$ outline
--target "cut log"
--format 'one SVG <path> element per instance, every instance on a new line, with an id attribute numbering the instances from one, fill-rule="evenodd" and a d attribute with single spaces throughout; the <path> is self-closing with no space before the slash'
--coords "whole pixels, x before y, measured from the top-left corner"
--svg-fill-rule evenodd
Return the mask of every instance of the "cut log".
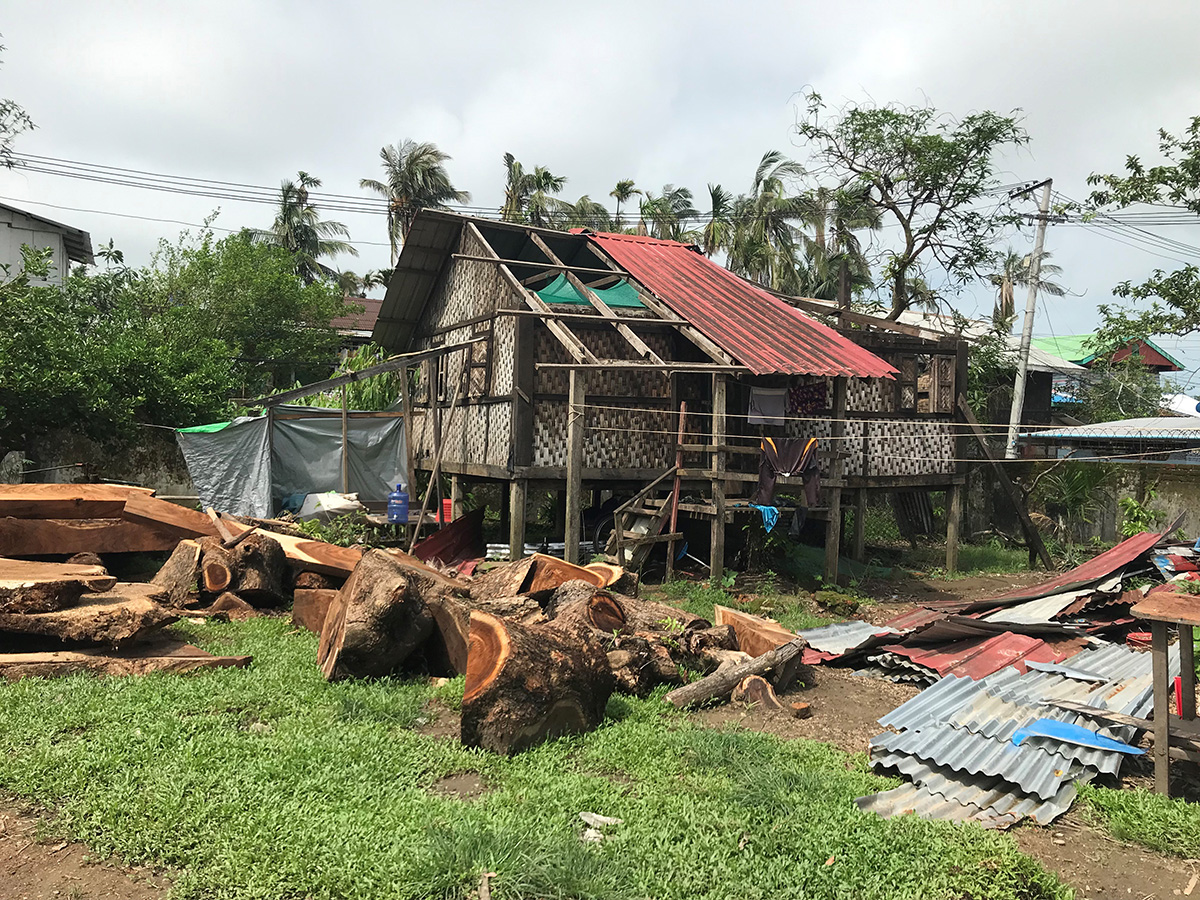
<path id="1" fill-rule="evenodd" d="M 299 588 L 294 591 L 291 621 L 295 625 L 320 635 L 328 610 L 338 594 L 338 590 L 318 588 Z"/>
<path id="2" fill-rule="evenodd" d="M 470 605 L 482 611 L 526 625 L 544 625 L 548 620 L 540 604 L 527 595 L 512 597 L 501 597 L 476 601 L 472 601 Z"/>
<path id="3" fill-rule="evenodd" d="M 431 670 L 443 670 L 457 674 L 465 674 L 467 670 L 470 609 L 463 601 L 448 597 L 441 597 L 428 601 L 427 605 L 435 620 L 435 631 L 430 640 L 431 647 L 428 654 Z"/>
<path id="4" fill-rule="evenodd" d="M 95 518 L 120 518 L 128 497 L 137 494 L 147 495 L 152 493 L 151 489 L 107 484 L 62 484 L 39 483 L 35 484 L 0 484 L 0 517 L 44 519 Z"/>
<path id="5" fill-rule="evenodd" d="M 101 554 L 131 552 L 170 552 L 181 538 L 178 531 L 144 523 L 117 518 L 34 519 L 0 518 L 0 557 L 61 556 L 87 551 Z"/>
<path id="6" fill-rule="evenodd" d="M 344 547 L 267 530 L 266 533 L 280 544 L 290 565 L 298 570 L 314 571 L 342 578 L 348 577 L 362 558 L 362 551 L 358 548 Z M 220 521 L 225 539 L 232 539 L 253 527 L 235 521 L 227 516 L 220 516 Z M 260 525 L 260 532 L 266 527 Z"/>
<path id="7" fill-rule="evenodd" d="M 553 593 L 546 607 L 546 615 L 557 624 L 571 624 L 609 634 L 625 631 L 627 627 L 626 613 L 619 602 L 609 593 L 600 589 L 585 581 L 573 580 L 560 585 Z"/>
<path id="8" fill-rule="evenodd" d="M 682 709 L 714 701 L 723 701 L 729 697 L 734 687 L 749 675 L 760 675 L 786 663 L 800 654 L 807 645 L 803 638 L 797 636 L 793 641 L 743 663 L 716 672 L 700 680 L 676 689 L 666 695 L 665 701 L 677 708 Z"/>
<path id="9" fill-rule="evenodd" d="M 345 579 L 340 580 L 332 576 L 312 571 L 302 571 L 294 573 L 293 584 L 295 589 L 339 590 Z"/>
<path id="10" fill-rule="evenodd" d="M 0 559 L 0 612 L 13 614 L 45 612 L 71 607 L 76 604 L 84 593 L 111 590 L 118 581 L 101 566 L 93 566 L 5 559 Z"/>
<path id="11" fill-rule="evenodd" d="M 533 561 L 532 572 L 523 591 L 541 599 L 537 595 L 548 594 L 568 581 L 582 580 L 598 588 L 603 585 L 604 576 L 599 573 L 554 557 L 541 554 L 535 554 L 529 558 Z"/>
<path id="12" fill-rule="evenodd" d="M 69 557 L 65 562 L 70 565 L 83 565 L 94 566 L 104 568 L 104 562 L 98 554 L 90 552 L 80 552 Z"/>
<path id="13" fill-rule="evenodd" d="M 189 600 L 192 593 L 198 591 L 198 577 L 202 547 L 199 542 L 190 539 L 180 540 L 171 556 L 152 579 L 151 583 L 164 589 L 167 596 L 165 603 L 169 606 L 177 608 L 183 607 Z"/>
<path id="14" fill-rule="evenodd" d="M 177 620 L 178 616 L 161 604 L 166 595 L 162 589 L 149 584 L 118 584 L 113 591 L 86 595 L 76 607 L 48 612 L 25 614 L 0 614 L 0 632 L 11 635 L 46 637 L 69 642 L 93 644 L 115 644 L 142 639 L 166 625 Z"/>
<path id="15" fill-rule="evenodd" d="M 642 635 L 617 636 L 614 640 L 615 649 L 609 651 L 607 655 L 619 691 L 643 698 L 660 684 L 680 685 L 684 683 L 682 673 L 666 648 L 660 643 Z"/>
<path id="16" fill-rule="evenodd" d="M 205 669 L 248 666 L 252 660 L 250 656 L 232 657 L 217 657 L 197 647 L 176 641 L 157 641 L 119 649 L 84 649 L 68 651 L 13 653 L 0 653 L 0 678 L 11 681 L 27 677 L 61 677 L 82 672 L 110 676 L 144 675 L 154 672 L 178 674 Z"/>
<path id="17" fill-rule="evenodd" d="M 608 563 L 599 562 L 587 564 L 584 568 L 597 572 L 604 579 L 601 586 L 610 590 L 615 593 L 637 598 L 639 592 L 639 581 L 637 573 L 626 569 L 619 565 Z"/>
<path id="18" fill-rule="evenodd" d="M 260 532 L 244 534 L 232 551 L 235 562 L 236 575 L 235 590 L 239 597 L 256 606 L 278 606 L 285 601 L 283 585 L 287 559 L 281 545 L 270 535 Z"/>
<path id="19" fill-rule="evenodd" d="M 219 537 L 207 537 L 199 541 L 201 552 L 200 570 L 203 589 L 211 593 L 219 593 L 232 588 L 235 584 L 236 576 L 236 564 L 233 552 L 223 547 Z"/>
<path id="20" fill-rule="evenodd" d="M 789 708 L 792 717 L 799 719 L 805 719 L 812 717 L 812 709 L 809 703 L 802 701 L 798 701 L 790 703 Z"/>
<path id="21" fill-rule="evenodd" d="M 750 675 L 743 679 L 733 690 L 731 696 L 732 702 L 745 704 L 745 705 L 769 711 L 784 711 L 785 707 L 779 700 L 774 690 L 768 681 L 759 675 Z"/>
<path id="22" fill-rule="evenodd" d="M 164 530 L 174 531 L 185 537 L 196 537 L 216 535 L 217 531 L 208 516 L 200 511 L 144 494 L 135 494 L 128 496 L 120 516 L 126 520 L 149 524 Z"/>
<path id="23" fill-rule="evenodd" d="M 616 682 L 605 654 L 597 642 L 585 640 L 561 630 L 542 626 L 524 626 L 475 610 L 470 615 L 468 660 L 462 709 L 461 736 L 463 745 L 484 748 L 500 754 L 513 754 L 560 735 L 592 730 L 599 725 Z"/>
<path id="24" fill-rule="evenodd" d="M 517 596 L 523 594 L 534 565 L 534 557 L 525 557 L 516 561 L 503 564 L 489 570 L 482 575 L 475 578 L 470 585 L 470 596 L 473 601 L 479 601 Z"/>
<path id="25" fill-rule="evenodd" d="M 636 632 L 649 631 L 681 632 L 706 629 L 712 627 L 712 623 L 701 617 L 666 604 L 642 599 L 625 598 L 621 601 L 624 609 L 629 627 Z"/>
<path id="26" fill-rule="evenodd" d="M 371 550 L 364 556 L 331 605 L 322 628 L 318 661 L 327 680 L 349 677 L 381 677 L 397 671 L 414 651 L 424 643 L 433 631 L 434 620 L 421 589 L 421 582 L 428 586 L 429 580 L 393 556 L 381 550 Z M 430 593 L 431 598 L 445 594 Z"/>
<path id="27" fill-rule="evenodd" d="M 238 595 L 231 592 L 226 591 L 217 598 L 212 605 L 201 611 L 204 615 L 223 617 L 231 621 L 244 621 L 261 615 L 254 606 L 248 603 Z"/>

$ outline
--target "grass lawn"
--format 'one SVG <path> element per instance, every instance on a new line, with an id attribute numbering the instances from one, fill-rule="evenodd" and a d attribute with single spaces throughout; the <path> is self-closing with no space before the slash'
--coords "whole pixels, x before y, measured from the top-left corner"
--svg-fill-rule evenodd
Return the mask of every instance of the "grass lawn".
<path id="1" fill-rule="evenodd" d="M 1146 790 L 1124 790 L 1080 784 L 1079 791 L 1090 814 L 1116 838 L 1138 844 L 1165 854 L 1191 859 L 1200 858 L 1200 804 L 1179 798 L 1171 799 Z"/>
<path id="2" fill-rule="evenodd" d="M 421 680 L 325 684 L 315 665 L 315 639 L 277 619 L 239 624 L 174 627 L 177 632 L 214 652 L 255 654 L 251 669 L 126 679 L 73 678 L 0 684 L 0 788 L 42 804 L 57 813 L 56 829 L 131 862 L 164 864 L 178 870 L 174 896 L 208 900 L 469 897 L 483 872 L 494 872 L 493 897 L 665 898 L 1066 897 L 1070 892 L 1001 834 L 907 817 L 889 822 L 857 811 L 852 798 L 892 784 L 865 771 L 864 759 L 815 742 L 780 740 L 748 730 L 704 730 L 658 701 L 613 697 L 607 723 L 593 734 L 552 743 L 509 760 L 462 748 L 456 740 L 417 732 L 427 702 L 454 703 L 461 681 L 436 690 Z M 477 772 L 491 791 L 471 801 L 430 791 L 442 776 Z M 602 844 L 582 844 L 580 810 L 621 817 Z"/>

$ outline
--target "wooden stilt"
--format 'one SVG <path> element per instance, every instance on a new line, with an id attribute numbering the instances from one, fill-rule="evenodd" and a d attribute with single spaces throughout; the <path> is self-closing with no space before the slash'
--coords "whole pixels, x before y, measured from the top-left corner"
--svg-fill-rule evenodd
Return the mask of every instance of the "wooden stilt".
<path id="1" fill-rule="evenodd" d="M 460 479 L 458 475 L 451 475 L 451 519 L 452 521 L 461 517 L 462 513 L 462 500 Z"/>
<path id="2" fill-rule="evenodd" d="M 509 530 L 510 560 L 517 560 L 524 557 L 525 534 L 526 524 L 526 505 L 528 481 L 524 479 L 515 479 L 509 483 Z"/>
<path id="3" fill-rule="evenodd" d="M 725 488 L 726 452 L 718 448 L 712 455 L 712 468 L 714 475 L 711 486 L 714 515 L 711 527 L 710 570 L 711 578 L 718 581 L 723 577 L 724 571 L 726 513 Z M 714 373 L 712 384 L 712 441 L 714 448 L 726 447 L 727 375 Z"/>
<path id="4" fill-rule="evenodd" d="M 964 485 L 951 485 L 947 490 L 947 523 L 945 568 L 947 573 L 953 573 L 957 571 L 958 565 L 960 534 L 963 515 L 964 493 Z"/>
<path id="5" fill-rule="evenodd" d="M 829 470 L 830 480 L 837 485 L 829 489 L 824 568 L 824 578 L 827 584 L 834 585 L 838 584 L 838 566 L 840 554 L 842 513 L 840 484 L 842 480 L 844 443 L 841 439 L 845 433 L 845 420 L 847 379 L 843 376 L 833 378 L 833 407 L 831 425 L 831 452 Z"/>
<path id="6" fill-rule="evenodd" d="M 406 457 L 404 461 L 406 482 L 405 489 L 411 498 L 415 491 L 415 473 L 412 458 L 412 445 L 414 437 L 411 396 L 409 384 L 409 369 L 405 367 L 400 370 L 401 397 Z"/>
<path id="7" fill-rule="evenodd" d="M 579 546 L 581 538 L 582 488 L 582 473 L 584 446 L 586 373 L 571 369 L 569 377 L 567 475 L 565 527 L 565 542 L 564 559 L 568 562 L 577 564 L 579 560 Z"/>
<path id="8" fill-rule="evenodd" d="M 343 493 L 349 493 L 349 459 L 348 408 L 347 392 L 346 385 L 341 386 L 341 426 L 342 430 L 341 453 L 341 480 Z"/>
<path id="9" fill-rule="evenodd" d="M 1168 655 L 1168 625 L 1166 621 L 1151 621 L 1152 637 L 1152 649 L 1154 732 L 1155 738 L 1153 752 L 1154 757 L 1155 791 L 1169 797 L 1169 728 L 1171 697 Z"/>
<path id="10" fill-rule="evenodd" d="M 678 510 L 681 488 L 681 479 L 678 472 L 683 466 L 683 455 L 682 446 L 684 442 L 686 431 L 686 421 L 687 407 L 686 402 L 681 402 L 680 407 L 676 454 L 676 471 L 671 498 L 671 511 L 668 534 L 677 534 Z M 667 582 L 673 581 L 676 552 L 676 541 L 672 539 L 667 542 L 666 578 Z"/>
<path id="11" fill-rule="evenodd" d="M 863 562 L 865 558 L 865 523 L 867 503 L 867 491 L 861 488 L 855 491 L 854 523 L 852 537 L 852 556 L 856 561 Z"/>

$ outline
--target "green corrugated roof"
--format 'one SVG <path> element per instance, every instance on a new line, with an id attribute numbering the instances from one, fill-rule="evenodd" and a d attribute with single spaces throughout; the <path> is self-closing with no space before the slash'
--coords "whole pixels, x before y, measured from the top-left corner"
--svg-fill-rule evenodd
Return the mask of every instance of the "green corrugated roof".
<path id="1" fill-rule="evenodd" d="M 560 274 L 557 278 L 544 288 L 535 292 L 545 303 L 563 303 L 590 306 L 589 301 Z M 593 292 L 609 307 L 644 308 L 634 288 L 623 280 L 611 287 L 603 289 L 592 288 Z"/>
<path id="2" fill-rule="evenodd" d="M 1095 336 L 1090 334 L 1082 335 L 1067 335 L 1052 337 L 1033 338 L 1032 343 L 1034 347 L 1079 365 L 1084 365 L 1093 360 L 1096 355 L 1085 345 Z M 1185 368 L 1182 363 L 1151 340 L 1145 339 L 1144 343 L 1181 369 Z"/>

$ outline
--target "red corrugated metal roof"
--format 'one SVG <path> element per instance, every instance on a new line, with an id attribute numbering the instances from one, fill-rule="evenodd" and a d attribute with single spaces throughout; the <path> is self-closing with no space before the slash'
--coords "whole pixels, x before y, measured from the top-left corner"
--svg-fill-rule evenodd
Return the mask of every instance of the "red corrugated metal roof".
<path id="1" fill-rule="evenodd" d="M 345 315 L 336 317 L 330 321 L 330 326 L 339 331 L 361 331 L 370 332 L 374 329 L 383 302 L 382 298 L 350 297 L 345 300 L 346 307 L 362 307 L 362 311 L 349 312 Z"/>
<path id="2" fill-rule="evenodd" d="M 770 373 L 890 377 L 897 371 L 884 360 L 708 259 L 691 245 L 635 235 L 587 233 L 590 238 L 646 288 L 757 375 Z"/>
<path id="3" fill-rule="evenodd" d="M 896 645 L 884 646 L 883 650 L 908 658 L 911 662 L 933 670 L 941 676 L 952 674 L 977 680 L 1010 665 L 1014 666 L 1023 674 L 1026 670 L 1025 661 L 1057 662 L 1065 658 L 1042 640 L 1026 635 L 1007 632 L 988 638 L 972 638 L 937 648 L 925 648 Z"/>

